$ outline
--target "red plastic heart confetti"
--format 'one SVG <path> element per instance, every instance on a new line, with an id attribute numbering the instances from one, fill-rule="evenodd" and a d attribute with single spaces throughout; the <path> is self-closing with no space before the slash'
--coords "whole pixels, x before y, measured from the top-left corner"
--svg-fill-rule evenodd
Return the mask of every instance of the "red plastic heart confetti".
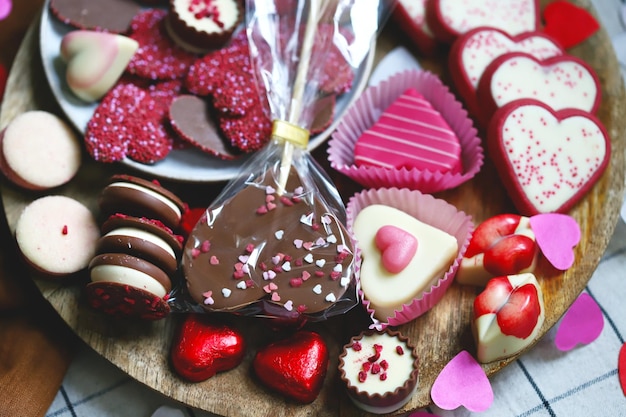
<path id="1" fill-rule="evenodd" d="M 603 330 L 604 322 L 602 311 L 593 298 L 588 293 L 582 293 L 574 302 L 566 312 L 556 332 L 555 340 L 555 344 L 560 351 L 567 351 L 572 349 L 579 344 L 589 344 L 598 338 Z"/>
<path id="2" fill-rule="evenodd" d="M 487 410 L 493 402 L 493 391 L 490 383 L 483 369 L 467 351 L 461 351 L 445 366 L 437 377 L 431 390 L 431 397 L 435 405 L 445 410 L 452 410 L 462 406 L 471 411 L 478 412 Z"/>
<path id="3" fill-rule="evenodd" d="M 624 343 L 619 351 L 619 356 L 617 362 L 617 373 L 619 376 L 619 383 L 625 396 L 626 394 L 626 343 Z"/>
<path id="4" fill-rule="evenodd" d="M 270 344 L 258 351 L 253 362 L 253 368 L 258 378 L 268 387 L 282 394 L 287 397 L 302 403 L 309 403 L 315 400 L 321 390 L 327 370 L 329 357 L 327 347 L 322 337 L 314 332 L 301 330 L 294 333 L 289 337 Z"/>
<path id="5" fill-rule="evenodd" d="M 544 32 L 549 35 L 558 40 L 564 48 L 569 48 L 581 43 L 594 34 L 600 27 L 596 19 L 585 9 L 572 4 L 566 1 L 559 0 L 551 3 L 544 9 L 543 15 L 545 23 Z"/>
<path id="6" fill-rule="evenodd" d="M 246 345 L 243 335 L 235 328 L 222 323 L 216 323 L 209 315 L 199 314 L 189 314 L 181 324 L 171 349 L 171 359 L 173 367 L 180 376 L 192 382 L 197 382 L 205 380 L 220 372 L 234 368 L 242 362 L 246 349 Z"/>

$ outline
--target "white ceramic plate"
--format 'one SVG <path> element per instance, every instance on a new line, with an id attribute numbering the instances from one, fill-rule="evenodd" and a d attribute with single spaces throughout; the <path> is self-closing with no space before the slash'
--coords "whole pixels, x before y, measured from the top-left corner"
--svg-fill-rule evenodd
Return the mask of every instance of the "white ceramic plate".
<path id="1" fill-rule="evenodd" d="M 48 0 L 44 4 L 41 18 L 40 29 L 40 48 L 45 75 L 53 93 L 61 108 L 68 118 L 80 132 L 84 132 L 87 124 L 97 106 L 97 103 L 85 103 L 74 96 L 65 82 L 65 65 L 59 54 L 62 37 L 72 29 L 55 18 L 49 11 Z M 122 163 L 148 175 L 159 178 L 192 182 L 215 182 L 228 180 L 236 176 L 247 157 L 240 158 L 235 161 L 224 161 L 192 148 L 180 150 L 172 150 L 165 159 L 152 165 L 138 163 L 127 158 L 122 161 Z M 373 63 L 374 53 L 370 53 L 355 73 L 353 88 L 347 93 L 338 98 L 336 105 L 333 123 L 323 132 L 312 137 L 309 143 L 309 149 L 312 150 L 324 142 L 335 129 L 341 117 L 363 90 L 366 85 Z M 374 43 L 370 51 L 374 50 Z"/>

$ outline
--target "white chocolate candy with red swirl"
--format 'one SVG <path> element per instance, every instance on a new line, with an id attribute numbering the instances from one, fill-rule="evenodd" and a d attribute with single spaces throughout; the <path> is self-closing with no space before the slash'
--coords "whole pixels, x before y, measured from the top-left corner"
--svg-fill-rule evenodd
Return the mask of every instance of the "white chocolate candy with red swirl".
<path id="1" fill-rule="evenodd" d="M 115 84 L 123 73 L 139 46 L 135 40 L 125 36 L 111 33 L 85 30 L 78 30 L 70 32 L 63 37 L 60 49 L 61 56 L 67 64 L 66 80 L 71 91 L 82 100 L 89 102 L 97 101 L 105 95 Z"/>
<path id="2" fill-rule="evenodd" d="M 474 232 L 467 249 L 464 254 L 456 276 L 456 281 L 461 284 L 480 286 L 485 286 L 488 280 L 496 276 L 532 272 L 535 267 L 539 252 L 535 239 L 535 235 L 530 226 L 530 218 L 515 214 L 499 214 L 486 220 L 479 225 Z"/>
<path id="3" fill-rule="evenodd" d="M 474 317 L 472 323 L 472 330 L 477 347 L 477 358 L 479 362 L 486 363 L 512 356 L 520 352 L 532 344 L 536 339 L 545 319 L 545 308 L 541 287 L 532 273 L 496 277 L 489 281 L 484 291 L 477 296 L 474 302 Z"/>
<path id="4" fill-rule="evenodd" d="M 487 140 L 489 151 L 508 193 L 520 214 L 529 216 L 541 213 L 564 213 L 571 209 L 593 186 L 600 177 L 608 165 L 611 151 L 609 136 L 601 121 L 591 114 L 580 110 L 570 109 L 556 111 L 540 101 L 529 99 L 521 99 L 505 105 L 496 112 L 490 123 L 487 135 Z"/>
<path id="5" fill-rule="evenodd" d="M 359 212 L 354 221 L 352 229 L 363 257 L 360 273 L 361 288 L 365 297 L 370 303 L 370 308 L 374 310 L 374 317 L 382 321 L 393 316 L 395 311 L 401 310 L 403 306 L 430 289 L 449 269 L 458 252 L 458 244 L 456 238 L 437 228 L 424 223 L 404 212 L 395 208 L 379 204 L 375 204 L 366 207 Z"/>

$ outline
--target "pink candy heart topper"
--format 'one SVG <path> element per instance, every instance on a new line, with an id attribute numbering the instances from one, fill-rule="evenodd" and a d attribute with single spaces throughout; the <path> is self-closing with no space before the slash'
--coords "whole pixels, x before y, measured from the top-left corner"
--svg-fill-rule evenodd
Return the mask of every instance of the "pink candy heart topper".
<path id="1" fill-rule="evenodd" d="M 579 344 L 588 344 L 597 339 L 603 330 L 604 322 L 603 313 L 593 298 L 586 293 L 582 293 L 574 302 L 565 314 L 557 330 L 555 340 L 555 344 L 558 349 L 562 351 L 569 351 Z"/>
<path id="2" fill-rule="evenodd" d="M 493 402 L 494 396 L 490 382 L 480 364 L 466 351 L 461 351 L 444 367 L 436 379 L 431 390 L 431 397 L 435 405 L 446 410 L 452 410 L 462 406 L 471 411 L 478 412 L 487 410 Z"/>
<path id="3" fill-rule="evenodd" d="M 6 18 L 10 15 L 12 8 L 12 1 L 10 0 L 0 0 L 0 20 L 2 20 Z"/>
<path id="4" fill-rule="evenodd" d="M 400 273 L 410 263 L 416 252 L 418 244 L 417 240 L 413 235 L 402 229 L 391 225 L 387 225 L 380 228 L 377 232 L 375 238 L 376 247 L 381 251 L 381 260 L 385 269 L 392 273 Z"/>
<path id="5" fill-rule="evenodd" d="M 569 215 L 554 213 L 545 213 L 530 217 L 530 225 L 535 235 L 536 241 L 543 254 L 550 263 L 556 268 L 560 270 L 565 270 L 572 266 L 575 259 L 573 249 L 580 241 L 581 233 L 580 228 L 576 221 Z"/>

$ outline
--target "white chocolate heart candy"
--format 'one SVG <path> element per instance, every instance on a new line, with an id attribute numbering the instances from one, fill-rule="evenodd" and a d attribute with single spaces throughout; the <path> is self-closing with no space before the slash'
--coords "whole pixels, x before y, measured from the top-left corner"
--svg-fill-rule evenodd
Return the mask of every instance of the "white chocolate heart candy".
<path id="1" fill-rule="evenodd" d="M 439 229 L 424 223 L 402 211 L 392 207 L 379 204 L 375 204 L 366 207 L 357 214 L 353 226 L 353 231 L 363 258 L 360 275 L 361 287 L 365 297 L 370 303 L 370 307 L 375 311 L 374 316 L 381 321 L 393 316 L 395 311 L 430 289 L 448 270 L 458 253 L 458 243 L 454 237 Z M 406 266 L 398 273 L 391 272 L 384 266 L 383 259 L 384 253 L 377 247 L 376 237 L 380 229 L 386 226 L 393 226 L 413 236 L 417 241 L 417 249 Z M 387 251 L 394 245 L 386 245 Z"/>
<path id="2" fill-rule="evenodd" d="M 61 43 L 60 52 L 63 59 L 67 64 L 66 79 L 69 87 L 74 94 L 86 102 L 92 102 L 100 99 L 115 85 L 138 48 L 139 44 L 134 40 L 126 36 L 110 33 L 85 30 L 77 30 L 70 32 L 64 36 Z"/>
<path id="3" fill-rule="evenodd" d="M 489 152 L 495 164 L 509 195 L 520 213 L 528 216 L 540 213 L 556 212 L 563 213 L 572 208 L 592 187 L 607 167 L 610 157 L 610 142 L 608 134 L 601 121 L 590 113 L 574 109 L 556 111 L 540 101 L 529 99 L 519 99 L 498 109 L 490 123 L 487 137 Z"/>
<path id="4" fill-rule="evenodd" d="M 545 310 L 542 291 L 533 273 L 495 277 L 489 281 L 484 291 L 477 296 L 474 302 L 474 318 L 472 324 L 472 330 L 477 348 L 477 358 L 479 362 L 486 363 L 512 356 L 520 352 L 532 344 L 537 337 L 545 319 Z"/>
<path id="5" fill-rule="evenodd" d="M 534 271 L 539 252 L 534 233 L 530 226 L 530 218 L 514 214 L 499 214 L 484 221 L 475 230 L 469 245 L 463 256 L 455 279 L 460 284 L 480 286 L 485 286 L 489 279 L 496 276 L 517 274 Z"/>

